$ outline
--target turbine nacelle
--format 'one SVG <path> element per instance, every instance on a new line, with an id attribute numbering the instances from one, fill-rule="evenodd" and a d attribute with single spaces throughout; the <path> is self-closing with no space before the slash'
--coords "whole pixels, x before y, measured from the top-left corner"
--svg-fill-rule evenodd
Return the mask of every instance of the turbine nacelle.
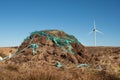
<path id="1" fill-rule="evenodd" d="M 97 30 L 95 29 L 93 29 L 93 32 Z"/>

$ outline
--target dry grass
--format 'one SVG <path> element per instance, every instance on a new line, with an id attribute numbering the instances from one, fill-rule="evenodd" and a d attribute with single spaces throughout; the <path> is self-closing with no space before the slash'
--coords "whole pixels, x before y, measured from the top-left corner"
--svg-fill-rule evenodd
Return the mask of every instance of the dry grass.
<path id="1" fill-rule="evenodd" d="M 50 66 L 45 66 L 47 67 L 43 66 L 37 67 L 28 68 L 30 67 L 24 68 L 19 66 L 13 65 L 5 65 L 2 70 L 0 74 L 0 80 L 120 80 L 120 78 L 119 78 L 115 75 L 111 75 L 104 71 L 100 71 L 90 68 L 76 68 L 64 69 L 60 68 L 60 69 Z"/>
<path id="2" fill-rule="evenodd" d="M 97 49 L 89 48 L 88 50 L 90 54 L 94 54 L 93 58 L 91 59 L 91 63 L 90 67 L 86 68 L 75 68 L 75 66 L 71 67 L 66 69 L 67 68 L 56 68 L 55 66 L 51 66 L 47 64 L 37 64 L 39 63 L 32 61 L 34 62 L 27 62 L 20 64 L 9 63 L 9 64 L 0 63 L 0 80 L 120 80 L 120 63 L 120 49 L 112 48 L 107 48 L 101 47 L 103 48 L 95 48 Z M 101 66 L 101 69 L 97 69 L 96 66 L 99 65 Z"/>
<path id="3" fill-rule="evenodd" d="M 16 52 L 17 48 L 18 47 L 5 47 L 1 48 L 0 46 L 0 56 L 5 57 L 7 54 L 8 56 L 10 52 L 11 53 Z"/>

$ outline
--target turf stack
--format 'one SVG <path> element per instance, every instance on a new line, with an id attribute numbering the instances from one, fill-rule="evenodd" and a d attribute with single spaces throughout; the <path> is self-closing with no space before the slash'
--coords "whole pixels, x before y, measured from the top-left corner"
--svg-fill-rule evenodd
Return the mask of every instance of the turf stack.
<path id="1" fill-rule="evenodd" d="M 81 63 L 85 63 L 87 62 L 87 58 L 84 46 L 77 40 L 74 36 L 66 34 L 65 32 L 57 30 L 45 30 L 43 31 L 36 31 L 31 33 L 31 35 L 26 38 L 23 42 L 18 49 L 18 53 L 19 53 L 18 55 L 12 58 L 11 57 L 11 61 L 15 62 L 16 63 L 21 63 L 33 61 L 44 63 L 53 64 L 53 65 L 57 63 L 57 65 L 61 64 L 64 65 L 77 64 Z"/>

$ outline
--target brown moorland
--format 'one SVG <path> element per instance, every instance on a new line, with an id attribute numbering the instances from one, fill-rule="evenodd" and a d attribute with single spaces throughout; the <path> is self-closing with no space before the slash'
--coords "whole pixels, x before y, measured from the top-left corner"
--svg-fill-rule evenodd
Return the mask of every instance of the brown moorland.
<path id="1" fill-rule="evenodd" d="M 44 33 L 42 31 L 42 34 L 38 35 L 38 32 L 34 34 L 30 35 L 30 37 L 24 40 L 24 41 L 19 47 L 1 48 L 0 49 L 0 56 L 3 57 L 8 55 L 11 53 L 17 53 L 12 58 L 0 62 L 0 80 L 120 80 L 120 47 L 86 47 L 84 46 L 75 39 L 75 37 L 67 35 L 67 34 L 61 31 L 51 30 L 53 31 L 48 31 Z M 82 64 L 87 64 L 87 66 L 85 65 L 80 66 Z M 58 62 L 62 63 L 58 65 L 57 64 Z M 36 47 L 35 50 L 33 47 Z M 49 40 L 46 39 L 50 38 L 49 39 Z M 52 33 L 52 37 L 51 35 Z M 37 43 L 37 47 L 36 45 Z"/>

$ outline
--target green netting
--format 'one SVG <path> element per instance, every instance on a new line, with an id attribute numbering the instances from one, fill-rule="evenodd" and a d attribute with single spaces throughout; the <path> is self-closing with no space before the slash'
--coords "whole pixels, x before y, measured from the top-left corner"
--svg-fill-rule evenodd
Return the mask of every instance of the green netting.
<path id="1" fill-rule="evenodd" d="M 40 36 L 46 36 L 49 41 L 50 39 L 50 38 L 48 34 L 47 34 L 43 31 L 34 31 L 36 32 L 32 32 L 31 35 L 36 34 Z"/>
<path id="2" fill-rule="evenodd" d="M 37 44 L 31 44 L 31 47 L 35 49 L 39 47 L 38 46 Z"/>
<path id="3" fill-rule="evenodd" d="M 65 34 L 62 36 L 60 36 L 61 31 L 62 32 L 65 33 L 63 31 L 53 30 L 46 30 L 42 31 L 36 31 L 31 33 L 31 35 L 33 35 L 46 36 L 47 38 L 47 40 L 52 40 L 56 45 L 61 47 L 64 51 L 66 51 L 72 54 L 74 54 L 74 52 L 72 50 L 71 42 L 77 43 L 80 44 L 80 42 L 72 35 Z M 54 33 L 50 33 L 53 31 L 54 31 Z M 29 39 L 29 37 L 25 38 L 28 39 Z M 67 49 L 66 47 L 67 45 Z"/>
<path id="4" fill-rule="evenodd" d="M 34 56 L 36 54 L 36 50 L 38 47 L 38 45 L 36 44 L 31 44 L 32 52 Z"/>
<path id="5" fill-rule="evenodd" d="M 24 40 L 24 41 L 28 39 L 30 39 L 28 35 Z"/>
<path id="6" fill-rule="evenodd" d="M 59 62 L 57 62 L 55 66 L 59 68 L 63 67 L 61 66 L 63 65 Z"/>
<path id="7" fill-rule="evenodd" d="M 79 64 L 77 65 L 78 69 L 80 67 L 89 67 L 89 65 L 87 64 Z"/>

